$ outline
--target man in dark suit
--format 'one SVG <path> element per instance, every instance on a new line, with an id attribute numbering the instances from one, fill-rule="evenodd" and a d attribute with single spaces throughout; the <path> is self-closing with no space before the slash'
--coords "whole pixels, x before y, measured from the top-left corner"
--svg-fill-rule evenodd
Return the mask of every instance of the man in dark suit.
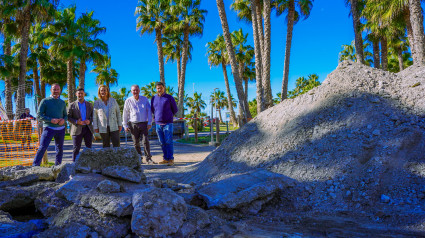
<path id="1" fill-rule="evenodd" d="M 79 153 L 81 146 L 83 138 L 84 138 L 85 146 L 90 149 L 92 145 L 93 133 L 94 132 L 92 123 L 93 119 L 93 106 L 90 102 L 84 101 L 85 93 L 83 88 L 78 88 L 76 94 L 78 100 L 69 104 L 67 115 L 68 115 L 68 120 L 71 124 L 71 128 L 70 135 L 72 136 L 73 144 L 73 161 L 75 162 L 76 158 Z"/>

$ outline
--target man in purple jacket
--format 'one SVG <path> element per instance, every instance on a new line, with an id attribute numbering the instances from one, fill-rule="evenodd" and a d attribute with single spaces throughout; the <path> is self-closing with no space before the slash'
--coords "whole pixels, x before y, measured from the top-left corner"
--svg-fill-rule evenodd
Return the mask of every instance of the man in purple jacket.
<path id="1" fill-rule="evenodd" d="M 156 82 L 157 95 L 153 96 L 151 100 L 151 108 L 154 118 L 156 126 L 156 130 L 163 153 L 163 160 L 160 164 L 174 165 L 173 146 L 173 116 L 177 113 L 178 109 L 174 98 L 170 95 L 165 93 L 165 85 L 161 82 Z"/>

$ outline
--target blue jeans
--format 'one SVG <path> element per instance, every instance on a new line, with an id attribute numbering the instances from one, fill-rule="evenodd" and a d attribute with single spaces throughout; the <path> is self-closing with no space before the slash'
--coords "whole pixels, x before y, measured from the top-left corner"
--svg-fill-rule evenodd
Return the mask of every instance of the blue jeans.
<path id="1" fill-rule="evenodd" d="M 173 123 L 169 123 L 165 125 L 160 125 L 156 124 L 156 131 L 158 135 L 159 140 L 164 155 L 163 158 L 168 161 L 170 160 L 174 160 L 173 153 Z"/>
<path id="2" fill-rule="evenodd" d="M 53 137 L 55 140 L 55 144 L 56 158 L 55 165 L 57 165 L 61 164 L 63 155 L 63 148 L 65 133 L 65 128 L 61 130 L 55 130 L 48 128 L 44 128 L 40 141 L 40 145 L 34 159 L 33 166 L 40 166 L 42 159 L 42 158 L 46 151 Z"/>

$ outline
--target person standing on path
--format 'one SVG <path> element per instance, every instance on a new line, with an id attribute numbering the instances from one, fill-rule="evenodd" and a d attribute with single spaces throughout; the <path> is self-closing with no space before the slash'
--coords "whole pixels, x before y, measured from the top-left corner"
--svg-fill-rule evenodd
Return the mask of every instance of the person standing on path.
<path id="1" fill-rule="evenodd" d="M 132 138 L 135 149 L 142 158 L 143 159 L 140 143 L 140 139 L 141 137 L 144 149 L 144 153 L 146 157 L 146 162 L 149 163 L 155 164 L 152 158 L 148 136 L 148 131 L 152 125 L 152 118 L 151 107 L 149 101 L 146 97 L 139 95 L 140 89 L 138 85 L 132 85 L 131 90 L 133 96 L 126 99 L 124 106 L 123 113 L 123 126 L 126 131 L 131 133 Z"/>
<path id="2" fill-rule="evenodd" d="M 65 133 L 65 123 L 67 119 L 67 115 L 66 106 L 65 102 L 59 98 L 61 91 L 59 84 L 53 84 L 51 88 L 51 96 L 42 100 L 39 107 L 37 115 L 38 119 L 43 122 L 43 131 L 41 135 L 40 141 L 40 145 L 36 154 L 33 162 L 33 166 L 40 166 L 42 158 L 48 147 L 53 137 L 55 139 L 55 143 L 56 157 L 55 165 L 61 164 L 63 155 L 63 148 Z"/>
<path id="3" fill-rule="evenodd" d="M 163 153 L 163 161 L 160 162 L 160 164 L 174 165 L 173 146 L 173 116 L 177 113 L 178 109 L 174 98 L 170 95 L 165 93 L 165 85 L 161 82 L 157 82 L 156 85 L 157 95 L 154 95 L 151 100 L 151 108 L 154 118 L 156 126 L 156 130 Z"/>
<path id="4" fill-rule="evenodd" d="M 68 120 L 71 124 L 70 134 L 72 138 L 73 144 L 73 151 L 72 158 L 75 163 L 76 158 L 79 153 L 81 146 L 83 138 L 84 138 L 85 146 L 90 149 L 92 146 L 93 133 L 94 131 L 92 124 L 93 118 L 93 106 L 90 102 L 84 101 L 85 93 L 83 88 L 78 88 L 76 94 L 77 100 L 69 105 L 67 114 Z"/>
<path id="5" fill-rule="evenodd" d="M 93 122 L 93 126 L 96 133 L 100 133 L 103 143 L 103 148 L 110 147 L 110 143 L 112 140 L 113 147 L 120 147 L 120 132 L 122 128 L 122 121 L 120 109 L 118 104 L 115 99 L 111 97 L 109 89 L 106 85 L 101 85 L 98 89 L 98 95 L 99 99 L 94 102 Z"/>
<path id="6" fill-rule="evenodd" d="M 19 131 L 22 133 L 22 147 L 23 149 L 26 141 L 29 149 L 31 149 L 30 145 L 31 141 L 32 127 L 30 119 L 31 120 L 35 120 L 35 116 L 34 118 L 30 113 L 30 109 L 29 108 L 25 108 L 25 112 L 20 116 L 20 119 L 27 119 L 29 120 L 24 120 L 19 122 L 17 122 L 21 124 L 21 127 Z"/>

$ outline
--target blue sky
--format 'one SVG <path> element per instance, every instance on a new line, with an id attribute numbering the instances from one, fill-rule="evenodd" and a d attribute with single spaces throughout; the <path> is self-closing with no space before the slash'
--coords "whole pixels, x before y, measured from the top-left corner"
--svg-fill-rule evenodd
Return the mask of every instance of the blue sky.
<path id="1" fill-rule="evenodd" d="M 101 20 L 101 25 L 107 28 L 106 33 L 100 36 L 109 46 L 112 62 L 112 67 L 118 71 L 119 75 L 118 85 L 112 86 L 111 90 L 116 91 L 122 87 L 130 88 L 131 85 L 136 84 L 143 86 L 150 82 L 159 80 L 157 50 L 153 35 L 141 35 L 136 30 L 136 19 L 134 12 L 137 4 L 137 0 L 126 0 L 118 2 L 110 0 L 62 0 L 60 6 L 66 6 L 76 4 L 78 13 L 94 10 L 94 18 Z M 334 70 L 338 63 L 338 55 L 342 44 L 349 44 L 354 39 L 351 19 L 348 15 L 349 9 L 344 5 L 344 1 L 334 1 L 316 0 L 309 18 L 300 22 L 294 26 L 289 77 L 289 89 L 293 89 L 295 85 L 295 80 L 299 77 L 314 73 L 318 74 L 320 81 L 324 80 L 328 74 Z M 208 11 L 204 25 L 204 32 L 201 38 L 190 38 L 193 45 L 192 60 L 187 66 L 185 92 L 190 96 L 195 91 L 202 93 L 205 102 L 215 87 L 225 92 L 225 86 L 221 67 L 209 68 L 206 52 L 206 46 L 207 42 L 213 41 L 222 31 L 215 0 L 203 0 L 201 6 Z M 271 81 L 273 96 L 281 90 L 286 34 L 285 16 L 276 17 L 272 12 Z M 249 34 L 248 39 L 249 44 L 253 45 L 251 25 L 237 20 L 236 13 L 230 10 L 231 0 L 224 0 L 230 29 L 232 31 L 242 28 L 244 32 Z M 168 62 L 165 67 L 166 84 L 172 86 L 177 92 L 177 64 Z M 86 88 L 91 98 L 98 93 L 95 83 L 96 74 L 90 72 L 90 66 L 86 75 Z M 255 83 L 250 83 L 249 88 L 249 99 L 255 98 Z M 237 97 L 229 65 L 228 72 L 234 97 Z M 3 89 L 5 84 L 0 84 Z M 210 111 L 207 107 L 205 111 Z"/>

